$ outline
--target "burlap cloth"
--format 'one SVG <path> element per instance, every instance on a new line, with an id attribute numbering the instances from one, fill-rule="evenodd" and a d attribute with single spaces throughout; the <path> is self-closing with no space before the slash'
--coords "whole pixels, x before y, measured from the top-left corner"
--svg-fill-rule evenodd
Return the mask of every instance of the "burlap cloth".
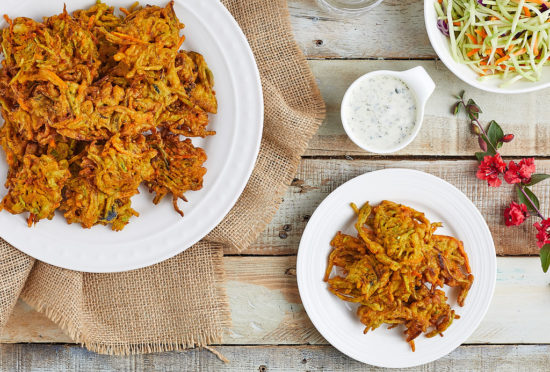
<path id="1" fill-rule="evenodd" d="M 223 330 L 231 324 L 228 303 L 224 290 L 223 245 L 244 249 L 253 242 L 275 213 L 283 193 L 293 177 L 308 141 L 317 129 L 324 116 L 324 105 L 306 61 L 293 39 L 286 0 L 222 0 L 224 4 L 237 20 L 248 39 L 256 58 L 263 86 L 265 109 L 264 133 L 258 160 L 248 185 L 235 206 L 221 224 L 202 241 L 178 256 L 148 268 L 115 274 L 89 274 L 62 269 L 35 260 L 18 251 L 0 239 L 0 328 L 5 325 L 18 297 L 53 320 L 73 339 L 91 350 L 102 353 L 119 354 L 174 350 L 222 342 Z"/>

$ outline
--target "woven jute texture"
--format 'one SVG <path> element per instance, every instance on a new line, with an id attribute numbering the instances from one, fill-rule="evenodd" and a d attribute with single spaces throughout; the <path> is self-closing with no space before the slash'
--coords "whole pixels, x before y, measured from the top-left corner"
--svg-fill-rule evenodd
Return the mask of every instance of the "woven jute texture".
<path id="1" fill-rule="evenodd" d="M 263 136 L 258 160 L 250 180 L 239 200 L 220 225 L 202 241 L 184 252 L 166 261 L 147 268 L 117 274 L 90 274 L 61 269 L 32 259 L 0 240 L 0 328 L 4 326 L 15 303 L 19 297 L 54 321 L 77 342 L 96 352 L 111 354 L 124 354 L 176 350 L 222 342 L 223 329 L 230 325 L 229 307 L 224 288 L 223 246 L 231 246 L 241 250 L 254 241 L 275 213 L 282 195 L 294 176 L 307 143 L 324 118 L 324 105 L 306 61 L 293 39 L 285 0 L 223 0 L 222 2 L 233 15 L 249 40 L 259 68 L 263 87 L 265 111 Z"/>

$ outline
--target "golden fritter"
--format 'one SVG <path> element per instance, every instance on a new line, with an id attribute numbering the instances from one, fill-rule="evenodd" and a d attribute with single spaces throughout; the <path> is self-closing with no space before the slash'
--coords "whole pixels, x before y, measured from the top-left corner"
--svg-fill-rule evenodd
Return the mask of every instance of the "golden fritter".
<path id="1" fill-rule="evenodd" d="M 62 190 L 70 176 L 67 160 L 58 162 L 55 158 L 49 155 L 43 155 L 39 157 L 28 154 L 23 156 L 22 164 L 18 171 L 9 179 L 5 186 L 9 188 L 8 194 L 5 196 L 0 204 L 0 210 L 4 209 L 13 214 L 19 214 L 25 212 L 29 212 L 28 222 L 29 226 L 43 218 L 53 219 L 55 210 L 60 206 L 62 199 Z"/>
<path id="2" fill-rule="evenodd" d="M 99 65 L 97 49 L 88 31 L 84 29 L 66 13 L 48 18 L 42 23 L 26 18 L 18 18 L 10 22 L 10 27 L 2 30 L 1 44 L 4 56 L 0 78 L 0 88 L 3 119 L 14 123 L 19 134 L 26 140 L 35 141 L 42 145 L 46 145 L 54 140 L 56 134 L 52 127 L 58 123 L 74 119 L 76 110 L 83 100 L 85 87 L 90 85 L 96 76 Z"/>
<path id="3" fill-rule="evenodd" d="M 173 206 L 183 217 L 183 213 L 179 208 L 177 204 L 178 199 L 186 200 L 183 194 L 189 190 L 198 190 L 202 188 L 202 181 L 207 168 L 201 167 L 206 160 L 206 154 L 203 149 L 194 147 L 189 139 L 182 141 L 179 140 L 177 135 L 166 133 L 162 135 L 149 136 L 149 143 L 151 147 L 157 150 L 157 156 L 153 159 L 152 163 L 154 170 L 154 174 L 146 183 L 151 192 L 157 193 L 153 201 L 156 205 L 166 194 L 171 193 L 173 198 Z"/>
<path id="4" fill-rule="evenodd" d="M 78 222 L 86 229 L 96 224 L 110 224 L 114 230 L 121 230 L 136 213 L 131 207 L 131 197 L 137 193 L 141 182 L 156 194 L 152 202 L 157 203 L 166 195 L 172 192 L 174 209 L 183 215 L 177 204 L 178 199 L 185 199 L 184 192 L 202 189 L 206 156 L 202 149 L 194 147 L 189 137 L 205 137 L 216 133 L 207 129 L 210 113 L 218 112 L 213 75 L 201 54 L 179 50 L 184 40 L 180 33 L 184 26 L 177 18 L 171 1 L 166 7 L 153 6 L 121 8 L 121 15 L 104 3 L 98 2 L 88 9 L 78 10 L 71 15 L 67 11 L 39 22 L 23 17 L 14 19 L 4 16 L 9 26 L 1 30 L 0 43 L 4 58 L 0 72 L 0 111 L 5 123 L 0 129 L 0 144 L 4 150 L 9 168 L 6 186 L 9 190 L 0 206 L 12 213 L 30 212 L 29 223 L 52 217 L 57 208 L 63 209 L 68 223 Z"/>
<path id="5" fill-rule="evenodd" d="M 356 314 L 366 327 L 364 333 L 377 328 L 383 324 L 390 324 L 390 329 L 402 323 L 405 327 L 406 340 L 415 351 L 414 339 L 422 333 L 426 333 L 429 338 L 445 331 L 458 316 L 448 303 L 445 293 L 441 288 L 445 285 L 458 288 L 459 292 L 457 302 L 461 307 L 474 280 L 462 242 L 452 237 L 433 234 L 440 224 L 431 222 L 420 212 L 408 207 L 388 201 L 384 201 L 374 209 L 367 203 L 359 210 L 352 204 L 358 216 L 355 227 L 358 233 L 357 238 L 338 232 L 330 244 L 333 248 L 330 254 L 325 276 L 330 291 L 343 300 L 360 304 Z M 334 267 L 340 268 L 341 274 L 330 277 Z"/>

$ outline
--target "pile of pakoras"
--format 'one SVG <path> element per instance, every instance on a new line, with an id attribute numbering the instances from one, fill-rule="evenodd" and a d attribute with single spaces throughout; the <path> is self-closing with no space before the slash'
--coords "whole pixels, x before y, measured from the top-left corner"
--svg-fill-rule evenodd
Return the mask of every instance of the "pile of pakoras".
<path id="1" fill-rule="evenodd" d="M 0 208 L 15 214 L 29 212 L 28 226 L 44 218 L 51 219 L 57 209 L 62 210 L 68 223 L 77 222 L 87 229 L 96 224 L 111 225 L 113 230 L 121 230 L 137 212 L 131 208 L 131 197 L 138 193 L 138 187 L 142 182 L 155 194 L 154 203 L 158 203 L 165 195 L 172 194 L 174 208 L 183 216 L 177 204 L 186 191 L 201 189 L 206 169 L 201 166 L 206 160 L 205 150 L 193 146 L 189 137 L 204 137 L 215 133 L 206 129 L 209 121 L 208 113 L 217 113 L 217 102 L 213 88 L 213 76 L 201 55 L 194 52 L 178 51 L 184 40 L 179 31 L 183 28 L 173 9 L 173 1 L 164 8 L 152 6 L 121 9 L 122 15 L 115 14 L 115 9 L 100 2 L 88 9 L 75 11 L 71 16 L 67 11 L 39 22 L 27 18 L 5 19 L 10 26 L 2 30 L 0 40 L 4 58 L 0 72 L 0 94 L 1 114 L 5 122 L 0 131 L 0 144 L 5 151 L 9 169 L 6 184 L 8 192 L 0 204 Z"/>
<path id="2" fill-rule="evenodd" d="M 325 277 L 331 292 L 343 300 L 360 304 L 357 313 L 361 321 L 366 327 L 364 333 L 375 329 L 386 322 L 392 328 L 402 323 L 405 327 L 406 340 L 415 351 L 414 339 L 424 332 L 430 337 L 443 333 L 458 316 L 448 303 L 445 293 L 441 288 L 445 285 L 458 288 L 457 303 L 462 306 L 474 280 L 462 242 L 452 237 L 432 234 L 442 224 L 429 222 L 423 214 L 411 208 L 388 201 L 384 201 L 374 209 L 367 203 L 359 210 L 352 204 L 358 216 L 355 226 L 359 237 L 350 236 L 338 232 L 331 243 L 333 249 L 330 255 Z M 341 268 L 341 273 L 329 278 L 334 266 Z"/>

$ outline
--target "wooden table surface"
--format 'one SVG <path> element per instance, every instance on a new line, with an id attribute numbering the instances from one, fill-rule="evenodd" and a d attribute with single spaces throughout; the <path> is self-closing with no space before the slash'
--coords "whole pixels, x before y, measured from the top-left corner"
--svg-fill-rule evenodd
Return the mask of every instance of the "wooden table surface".
<path id="1" fill-rule="evenodd" d="M 213 346 L 232 362 L 226 365 L 209 352 L 196 350 L 124 357 L 97 355 L 74 344 L 56 325 L 20 301 L 0 338 L 0 370 L 115 370 L 300 371 L 376 371 L 380 369 L 356 362 L 331 347 L 311 324 L 301 303 L 296 283 L 295 262 L 300 237 L 309 217 L 321 201 L 333 190 L 347 180 L 366 172 L 387 167 L 404 167 L 427 171 L 451 182 L 472 199 L 487 221 L 495 239 L 498 255 L 498 275 L 495 295 L 488 313 L 480 326 L 467 342 L 449 355 L 437 361 L 409 371 L 508 371 L 547 370 L 550 362 L 550 276 L 542 274 L 536 251 L 533 228 L 528 224 L 515 228 L 505 228 L 501 215 L 504 207 L 513 195 L 511 188 L 490 189 L 474 176 L 476 163 L 472 156 L 477 146 L 465 120 L 452 117 L 449 109 L 453 101 L 452 95 L 464 90 L 478 102 L 485 112 L 481 119 L 498 121 L 506 131 L 516 133 L 516 139 L 504 147 L 504 156 L 536 156 L 538 170 L 550 172 L 550 116 L 547 108 L 550 101 L 550 90 L 513 97 L 486 93 L 467 86 L 450 73 L 436 58 L 425 31 L 422 0 L 388 0 L 362 18 L 341 18 L 324 12 L 317 7 L 314 0 L 289 0 L 291 20 L 297 42 L 308 58 L 327 105 L 328 117 L 310 143 L 292 186 L 288 189 L 277 215 L 255 244 L 240 254 L 230 250 L 226 251 L 227 291 L 230 299 L 233 327 L 226 332 L 224 344 Z M 339 105 L 346 87 L 355 79 L 368 71 L 380 69 L 404 70 L 419 65 L 424 66 L 438 85 L 428 104 L 422 130 L 414 142 L 398 153 L 381 157 L 365 153 L 347 139 L 339 120 Z M 550 205 L 550 183 L 534 186 L 546 212 Z M 290 225 L 290 231 L 282 230 L 285 225 Z"/>

